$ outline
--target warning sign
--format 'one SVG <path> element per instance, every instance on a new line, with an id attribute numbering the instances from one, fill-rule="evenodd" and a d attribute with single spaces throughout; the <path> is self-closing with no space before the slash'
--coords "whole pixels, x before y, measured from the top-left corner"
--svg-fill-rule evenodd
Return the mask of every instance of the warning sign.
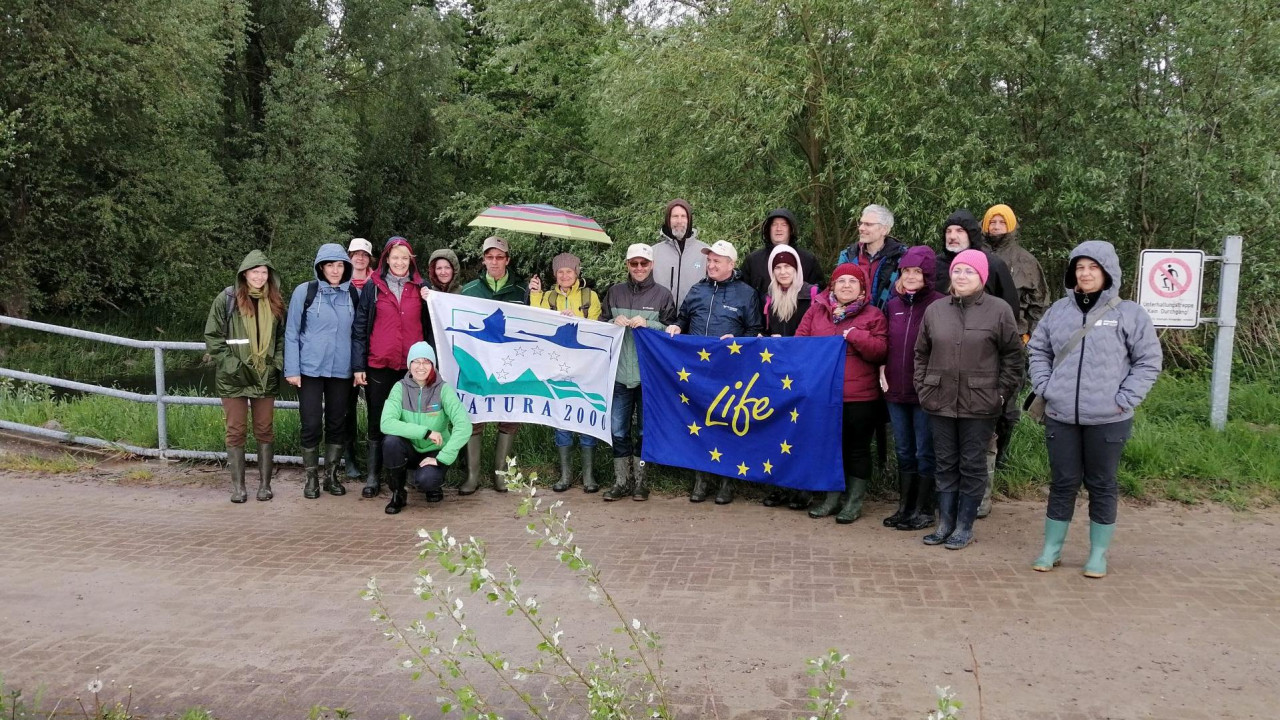
<path id="1" fill-rule="evenodd" d="M 1199 325 L 1203 277 L 1204 252 L 1197 250 L 1146 250 L 1142 252 L 1138 301 L 1147 311 L 1156 327 L 1193 328 Z"/>

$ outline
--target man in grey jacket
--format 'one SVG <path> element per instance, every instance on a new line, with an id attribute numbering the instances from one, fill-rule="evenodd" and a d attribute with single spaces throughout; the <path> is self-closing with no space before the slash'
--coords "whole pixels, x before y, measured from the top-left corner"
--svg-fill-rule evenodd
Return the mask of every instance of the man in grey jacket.
<path id="1" fill-rule="evenodd" d="M 677 308 L 682 304 L 690 289 L 705 277 L 704 250 L 709 246 L 698 239 L 698 232 L 693 223 L 691 207 L 687 201 L 678 198 L 671 201 L 666 207 L 663 225 L 659 232 L 659 237 L 653 248 L 653 279 L 661 286 L 671 291 Z"/>

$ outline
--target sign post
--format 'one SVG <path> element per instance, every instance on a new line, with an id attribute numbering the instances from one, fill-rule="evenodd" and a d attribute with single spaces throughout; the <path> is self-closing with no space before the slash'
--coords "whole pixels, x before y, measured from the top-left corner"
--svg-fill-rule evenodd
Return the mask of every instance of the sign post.
<path id="1" fill-rule="evenodd" d="M 1236 310 L 1240 268 L 1242 260 L 1242 237 L 1234 235 L 1225 238 L 1220 279 L 1218 329 L 1215 345 L 1211 389 L 1211 408 L 1210 417 L 1211 425 L 1215 430 L 1223 431 L 1226 425 L 1236 321 Z"/>

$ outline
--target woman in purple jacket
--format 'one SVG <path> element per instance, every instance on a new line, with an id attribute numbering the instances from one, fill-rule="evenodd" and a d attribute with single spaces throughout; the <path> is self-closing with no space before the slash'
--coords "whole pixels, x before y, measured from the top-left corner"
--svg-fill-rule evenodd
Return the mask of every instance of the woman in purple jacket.
<path id="1" fill-rule="evenodd" d="M 881 386 L 884 391 L 892 426 L 897 463 L 900 498 L 896 513 L 883 520 L 883 525 L 901 530 L 918 530 L 934 525 L 933 509 L 934 485 L 934 450 L 928 417 L 921 407 L 913 384 L 915 346 L 926 309 L 934 302 L 946 296 L 934 290 L 936 254 L 927 246 L 914 246 L 905 251 L 898 264 L 900 276 L 885 309 L 889 326 L 889 347 L 885 365 L 881 367 Z"/>

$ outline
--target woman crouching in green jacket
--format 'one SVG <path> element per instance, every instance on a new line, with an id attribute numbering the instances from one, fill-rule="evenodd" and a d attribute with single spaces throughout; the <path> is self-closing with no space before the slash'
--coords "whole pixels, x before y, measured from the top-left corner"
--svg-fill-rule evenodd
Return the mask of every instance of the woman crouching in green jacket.
<path id="1" fill-rule="evenodd" d="M 407 475 L 411 467 L 414 484 L 425 493 L 427 502 L 440 502 L 443 498 L 442 487 L 447 467 L 453 463 L 471 435 L 472 423 L 453 388 L 444 383 L 436 369 L 436 353 L 427 342 L 417 342 L 411 346 L 407 356 L 408 374 L 390 392 L 380 418 L 383 434 L 383 456 L 393 496 L 384 511 L 389 514 L 397 514 L 407 503 Z"/>
<path id="2" fill-rule="evenodd" d="M 246 502 L 245 475 L 245 446 L 248 416 L 252 407 L 253 433 L 258 445 L 259 486 L 256 499 L 263 501 L 272 500 L 271 482 L 274 438 L 273 422 L 275 398 L 278 394 L 284 359 L 284 329 L 285 307 L 279 288 L 279 277 L 264 253 L 256 249 L 247 255 L 239 266 L 234 284 L 218 294 L 211 305 L 204 332 L 207 349 L 216 364 L 215 385 L 225 411 L 228 464 L 232 478 L 231 502 Z"/>

